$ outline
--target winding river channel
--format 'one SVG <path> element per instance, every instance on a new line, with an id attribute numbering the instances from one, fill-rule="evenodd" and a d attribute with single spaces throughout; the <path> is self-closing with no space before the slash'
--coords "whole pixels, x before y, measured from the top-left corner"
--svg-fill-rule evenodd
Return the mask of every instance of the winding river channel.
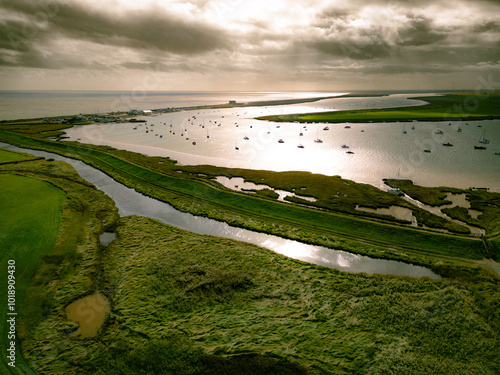
<path id="1" fill-rule="evenodd" d="M 222 222 L 181 212 L 165 203 L 143 195 L 117 182 L 102 172 L 82 162 L 51 153 L 42 151 L 21 148 L 0 142 L 0 147 L 11 150 L 28 153 L 36 156 L 63 161 L 73 166 L 81 177 L 93 184 L 113 199 L 121 216 L 138 215 L 157 219 L 164 223 L 195 233 L 204 234 L 238 240 L 257 245 L 295 259 L 332 268 L 346 272 L 374 274 L 386 274 L 415 277 L 427 277 L 437 279 L 441 277 L 429 269 L 421 266 L 412 265 L 397 261 L 375 259 L 343 251 L 305 244 L 271 235 L 234 227 Z"/>

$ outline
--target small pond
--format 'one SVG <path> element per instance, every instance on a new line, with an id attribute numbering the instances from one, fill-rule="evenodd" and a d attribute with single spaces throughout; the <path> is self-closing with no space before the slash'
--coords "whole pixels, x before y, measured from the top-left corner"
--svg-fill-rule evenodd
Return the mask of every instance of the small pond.
<path id="1" fill-rule="evenodd" d="M 86 338 L 95 336 L 105 320 L 110 311 L 110 307 L 108 299 L 103 295 L 99 293 L 87 296 L 75 301 L 66 307 L 66 313 L 68 320 L 74 321 L 79 323 L 79 329 L 73 333 L 81 338 Z"/>

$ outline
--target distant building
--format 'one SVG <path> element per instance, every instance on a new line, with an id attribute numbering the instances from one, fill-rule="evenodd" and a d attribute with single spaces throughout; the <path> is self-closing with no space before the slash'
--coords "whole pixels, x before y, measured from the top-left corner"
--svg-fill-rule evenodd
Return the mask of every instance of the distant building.
<path id="1" fill-rule="evenodd" d="M 236 100 L 231 100 L 230 99 L 229 104 L 236 104 Z"/>
<path id="2" fill-rule="evenodd" d="M 152 110 L 142 110 L 132 109 L 127 112 L 128 115 L 151 115 L 153 113 Z"/>

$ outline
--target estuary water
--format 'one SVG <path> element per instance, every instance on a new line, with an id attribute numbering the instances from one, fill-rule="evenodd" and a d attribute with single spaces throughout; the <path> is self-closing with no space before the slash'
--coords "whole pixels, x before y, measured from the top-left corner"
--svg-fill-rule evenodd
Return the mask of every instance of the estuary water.
<path id="1" fill-rule="evenodd" d="M 348 272 L 375 274 L 387 274 L 416 277 L 427 277 L 437 279 L 441 277 L 425 267 L 417 266 L 396 261 L 375 259 L 319 246 L 314 246 L 270 235 L 233 227 L 221 222 L 180 212 L 167 204 L 145 196 L 133 190 L 122 185 L 100 171 L 80 161 L 67 158 L 54 154 L 42 151 L 19 148 L 5 143 L 0 143 L 0 147 L 16 151 L 26 152 L 37 156 L 65 161 L 74 167 L 81 176 L 113 199 L 121 216 L 136 215 L 151 217 L 170 225 L 196 233 L 211 235 L 233 239 L 255 244 L 292 258 Z"/>
<path id="2" fill-rule="evenodd" d="M 296 170 L 333 175 L 386 189 L 383 178 L 398 178 L 411 179 L 417 184 L 425 186 L 448 186 L 460 188 L 481 187 L 500 192 L 500 144 L 500 120 L 462 122 L 458 121 L 392 123 L 313 124 L 279 123 L 257 120 L 256 117 L 266 115 L 423 105 L 423 101 L 411 99 L 424 94 L 393 94 L 388 96 L 359 98 L 353 97 L 341 97 L 302 104 L 261 107 L 249 107 L 171 112 L 158 115 L 138 117 L 145 123 L 102 124 L 70 128 L 67 133 L 71 140 L 78 140 L 85 143 L 102 144 L 155 156 L 168 156 L 183 164 L 207 164 L 228 167 L 281 171 Z M 479 143 L 484 138 L 488 139 L 488 144 Z M 483 145 L 486 149 L 475 149 L 479 145 Z"/>

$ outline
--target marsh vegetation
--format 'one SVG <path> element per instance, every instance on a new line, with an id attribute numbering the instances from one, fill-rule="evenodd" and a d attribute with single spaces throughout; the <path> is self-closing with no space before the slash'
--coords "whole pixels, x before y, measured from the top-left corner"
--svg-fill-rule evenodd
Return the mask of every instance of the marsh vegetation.
<path id="1" fill-rule="evenodd" d="M 498 111 L 500 103 L 500 93 L 490 93 L 481 95 L 465 93 L 463 94 L 449 94 L 441 96 L 416 97 L 412 98 L 429 102 L 425 105 L 413 107 L 404 107 L 384 109 L 362 110 L 294 114 L 288 115 L 276 115 L 259 117 L 258 119 L 279 122 L 304 122 L 308 123 L 321 122 L 329 123 L 360 122 L 364 123 L 373 122 L 394 122 L 398 121 L 403 122 L 414 121 L 452 121 L 463 120 L 468 121 L 491 119 L 497 119 L 500 117 Z"/>
<path id="2" fill-rule="evenodd" d="M 97 336 L 83 341 L 59 333 L 56 340 L 29 340 L 26 344 L 34 365 L 43 366 L 45 374 L 65 368 L 67 374 L 87 372 L 98 374 L 329 374 L 394 372 L 411 374 L 460 372 L 494 374 L 500 363 L 494 349 L 499 339 L 497 328 L 499 317 L 496 305 L 500 298 L 497 279 L 486 272 L 474 279 L 437 280 L 349 274 L 293 260 L 249 244 L 186 232 L 144 217 L 131 216 L 121 219 L 116 231 L 118 236 L 106 249 L 101 259 L 103 274 L 101 289 L 113 302 L 110 316 Z M 57 312 L 65 306 L 62 302 L 36 330 L 35 337 L 48 337 L 69 327 L 65 317 Z M 57 281 L 60 292 L 79 294 L 68 278 Z"/>

